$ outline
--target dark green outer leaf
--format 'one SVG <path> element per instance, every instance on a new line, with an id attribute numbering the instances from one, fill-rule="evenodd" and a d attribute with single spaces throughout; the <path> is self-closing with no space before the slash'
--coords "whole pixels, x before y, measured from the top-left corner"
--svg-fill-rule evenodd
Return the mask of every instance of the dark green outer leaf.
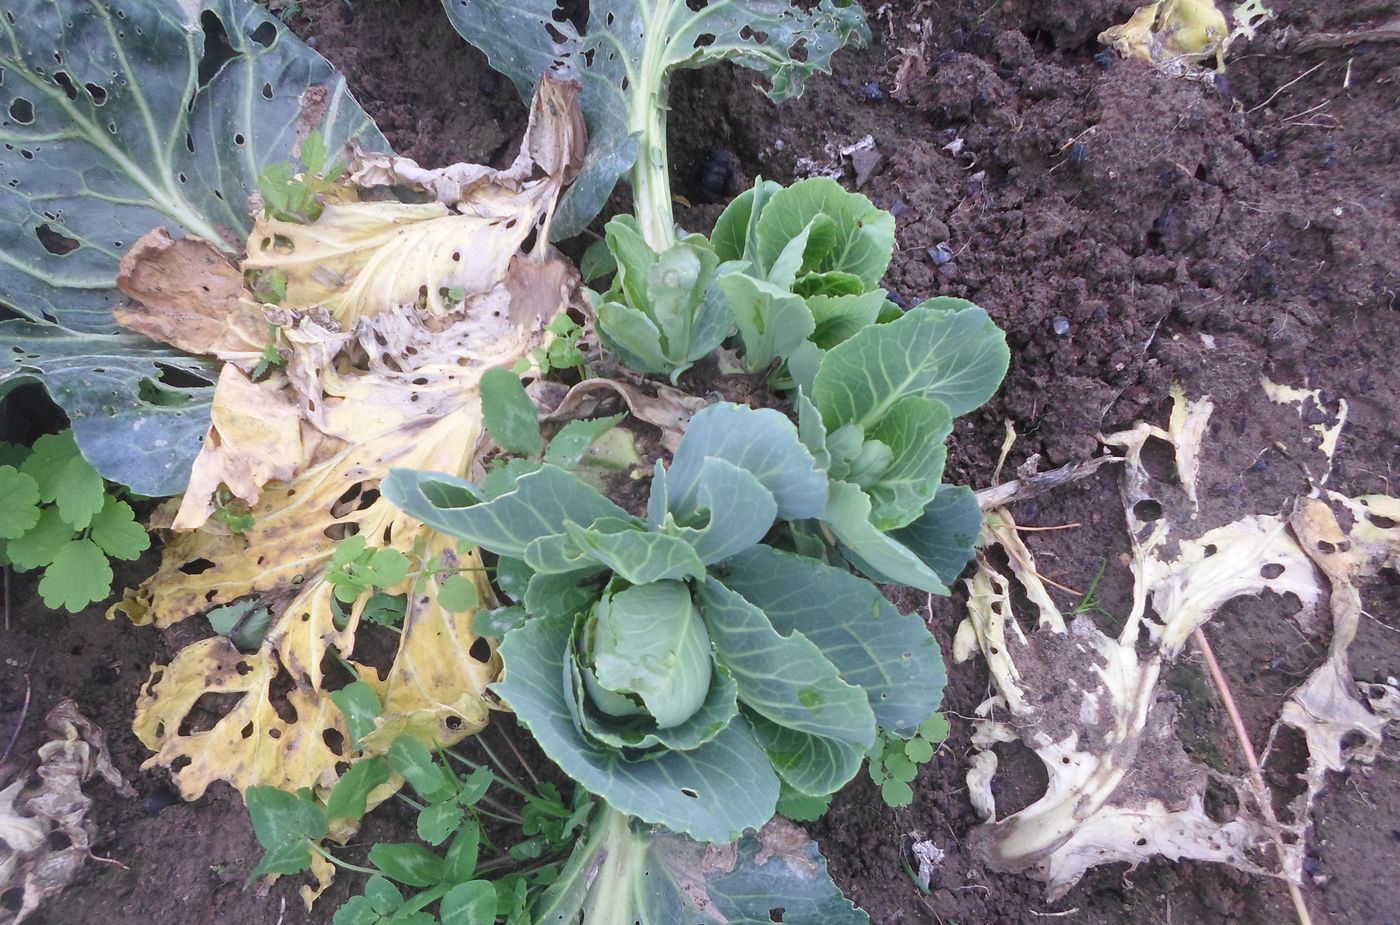
<path id="1" fill-rule="evenodd" d="M 778 773 L 789 787 L 808 795 L 825 796 L 838 790 L 855 776 L 865 758 L 866 750 L 840 740 L 797 731 L 771 722 L 760 716 L 749 716 L 756 739 L 764 748 Z"/>
<path id="2" fill-rule="evenodd" d="M 536 538 L 558 534 L 565 520 L 586 525 L 601 517 L 628 518 L 626 512 L 571 474 L 554 466 L 546 465 L 517 479 L 513 490 L 485 502 L 481 490 L 468 481 L 444 474 L 395 468 L 383 482 L 381 491 L 398 507 L 437 530 L 474 542 L 497 554 L 523 560 L 526 546 Z"/>
<path id="3" fill-rule="evenodd" d="M 573 620 L 567 617 L 535 619 L 508 634 L 499 649 L 506 664 L 505 680 L 492 686 L 533 734 L 546 754 L 575 780 L 619 810 L 702 840 L 723 843 L 735 840 L 744 829 L 760 826 L 772 816 L 778 795 L 778 780 L 745 723 L 732 722 L 711 741 L 691 751 L 665 753 L 646 761 L 628 762 L 618 751 L 585 741 L 571 717 L 564 691 L 564 659 Z"/>
<path id="4" fill-rule="evenodd" d="M 983 521 L 982 513 L 975 492 L 965 486 L 943 485 L 921 516 L 907 527 L 891 532 L 890 536 L 907 547 L 937 573 L 945 583 L 951 585 L 973 557 Z"/>
<path id="5" fill-rule="evenodd" d="M 329 64 L 249 0 L 214 0 L 202 4 L 168 0 L 16 0 L 0 23 L 0 68 L 5 74 L 4 109 L 20 98 L 31 105 L 34 118 L 26 125 L 6 111 L 0 135 L 0 301 L 22 318 L 0 323 L 0 340 L 24 351 L 0 358 L 0 395 L 21 381 L 41 380 L 70 417 L 83 452 L 103 474 L 153 496 L 179 492 L 208 423 L 209 387 L 166 389 L 171 406 L 152 401 L 159 363 L 212 384 L 212 367 L 140 338 L 118 334 L 111 310 L 120 297 L 113 283 L 121 254 L 143 234 L 162 225 L 203 237 L 232 252 L 240 249 L 249 224 L 245 203 L 265 165 L 291 158 L 300 131 L 318 127 L 333 150 L 352 137 L 368 148 L 389 149 Z M 234 56 L 200 88 L 200 63 L 207 43 L 202 23 L 224 29 Z M 66 254 L 50 253 L 37 234 L 43 225 L 79 246 Z M 325 107 L 305 108 L 300 95 L 310 87 L 319 87 Z M 60 70 L 75 92 L 73 99 L 56 77 Z"/>
<path id="6" fill-rule="evenodd" d="M 714 578 L 709 576 L 695 595 L 716 649 L 715 658 L 734 674 L 742 704 L 777 724 L 800 731 L 842 739 L 869 748 L 875 738 L 875 720 L 864 692 L 842 680 L 836 668 L 811 641 L 797 631 L 778 632 L 763 611 Z"/>
<path id="7" fill-rule="evenodd" d="M 779 632 L 800 631 L 841 671 L 843 679 L 865 690 L 880 727 L 908 735 L 939 706 L 946 675 L 938 645 L 918 615 L 903 616 L 869 582 L 815 560 L 763 547 L 757 547 L 727 562 L 722 581 L 761 608 Z"/>
<path id="8" fill-rule="evenodd" d="M 856 485 L 842 481 L 831 481 L 829 487 L 829 502 L 821 518 L 837 539 L 843 552 L 851 562 L 873 579 L 887 583 L 901 584 L 933 594 L 946 595 L 950 592 L 936 573 L 916 556 L 873 524 L 870 497 Z"/>

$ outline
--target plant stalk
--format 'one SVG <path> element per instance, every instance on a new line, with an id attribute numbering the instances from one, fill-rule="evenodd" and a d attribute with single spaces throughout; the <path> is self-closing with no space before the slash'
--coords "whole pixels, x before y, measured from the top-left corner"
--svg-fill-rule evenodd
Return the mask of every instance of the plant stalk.
<path id="1" fill-rule="evenodd" d="M 645 43 L 628 119 L 629 130 L 640 135 L 639 152 L 632 168 L 632 182 L 635 214 L 646 242 L 656 252 L 664 251 L 675 243 L 675 225 L 671 196 L 667 142 L 668 87 L 664 61 L 667 33 L 666 25 L 672 17 L 673 7 L 684 0 L 662 0 L 653 6 L 644 3 Z"/>

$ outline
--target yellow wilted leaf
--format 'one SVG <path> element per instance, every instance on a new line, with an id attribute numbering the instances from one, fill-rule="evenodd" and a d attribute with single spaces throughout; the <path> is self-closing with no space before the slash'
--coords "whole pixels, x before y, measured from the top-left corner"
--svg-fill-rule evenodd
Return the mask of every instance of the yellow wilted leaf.
<path id="1" fill-rule="evenodd" d="M 1138 58 L 1174 75 L 1188 74 L 1192 65 L 1214 58 L 1217 70 L 1223 69 L 1224 53 L 1233 39 L 1252 36 L 1258 23 L 1272 14 L 1256 0 L 1247 0 L 1233 11 L 1238 26 L 1232 31 L 1226 16 L 1211 0 L 1156 0 L 1137 9 L 1125 23 L 1107 29 L 1097 37 L 1100 42 L 1111 47 L 1122 56 Z"/>
<path id="2" fill-rule="evenodd" d="M 437 315 L 448 310 L 450 290 L 469 297 L 488 291 L 502 278 L 511 259 L 533 234 L 538 252 L 547 246 L 549 221 L 554 205 L 586 143 L 582 123 L 567 114 L 577 112 L 577 84 L 545 79 L 537 92 L 521 152 L 509 168 L 499 171 L 480 165 L 460 164 L 434 171 L 425 170 L 410 159 L 357 152 L 351 167 L 351 178 L 360 185 L 419 184 L 438 200 L 430 203 L 328 202 L 318 220 L 305 224 L 261 217 L 248 239 L 246 268 L 282 272 L 288 285 L 283 307 L 296 310 L 323 305 L 339 323 L 350 324 L 360 315 L 418 303 Z"/>
<path id="3" fill-rule="evenodd" d="M 543 232 L 530 255 L 518 252 L 525 233 L 546 228 L 559 193 L 582 152 L 574 88 L 546 79 L 540 95 L 569 105 L 535 106 L 522 155 L 528 162 L 515 206 L 506 202 L 504 171 L 474 187 L 484 201 L 475 211 L 472 189 L 459 203 L 431 205 L 437 218 L 408 223 L 414 234 L 380 236 L 381 255 L 362 237 L 342 252 L 356 255 L 350 279 L 321 291 L 309 268 L 292 262 L 277 266 L 287 277 L 290 303 L 262 314 L 275 323 L 286 367 L 265 381 L 251 382 L 247 352 L 216 353 L 227 362 L 215 392 L 213 425 L 184 497 L 165 506 L 152 523 L 170 530 L 159 570 L 111 611 L 164 627 L 224 604 L 253 600 L 273 613 L 259 651 L 242 654 L 222 635 L 187 646 L 167 666 L 157 666 L 138 703 L 135 731 L 155 754 L 146 764 L 171 767 L 186 799 L 197 798 L 212 781 L 326 790 L 352 755 L 350 730 L 328 694 L 354 679 L 374 686 L 383 706 L 378 728 L 359 743 L 364 754 L 381 753 L 400 732 L 447 744 L 482 728 L 489 708 L 483 690 L 500 669 L 493 647 L 471 631 L 472 613 L 450 613 L 437 605 L 437 581 L 481 563 L 380 498 L 377 485 L 393 466 L 466 474 L 483 432 L 478 384 L 485 369 L 512 366 L 540 343 L 546 323 L 568 305 L 579 285 L 574 268 L 548 250 Z M 381 675 L 356 649 L 367 594 L 341 612 L 325 567 L 341 539 L 361 535 L 371 549 L 397 549 L 416 563 L 444 559 L 442 574 L 410 575 L 387 593 L 407 595 L 406 613 L 393 664 Z M 253 526 L 238 534 L 209 519 L 223 486 L 249 503 Z M 406 208 L 396 203 L 355 203 L 351 190 L 341 198 L 369 225 L 401 225 Z M 454 305 L 428 305 L 400 294 L 450 278 L 470 292 Z M 166 330 L 161 306 L 147 302 L 141 315 L 148 331 Z M 332 202 L 316 225 L 292 226 L 326 236 L 341 226 L 325 219 L 341 206 Z M 510 209 L 517 222 L 482 220 L 481 211 Z M 457 248 L 474 276 L 446 267 Z M 490 586 L 473 570 L 482 600 L 489 600 Z M 217 330 L 204 339 L 224 343 Z"/>

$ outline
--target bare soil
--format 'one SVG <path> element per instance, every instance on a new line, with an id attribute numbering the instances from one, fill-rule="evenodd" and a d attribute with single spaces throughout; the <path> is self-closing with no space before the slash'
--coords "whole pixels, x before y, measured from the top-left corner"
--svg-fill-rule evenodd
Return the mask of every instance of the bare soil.
<path id="1" fill-rule="evenodd" d="M 1007 464 L 1056 465 L 1097 453 L 1097 435 L 1142 418 L 1164 421 L 1171 384 L 1216 401 L 1199 487 L 1210 523 L 1281 510 L 1306 489 L 1304 425 L 1294 408 L 1269 404 L 1259 385 L 1262 376 L 1348 400 L 1351 412 L 1331 481 L 1342 493 L 1391 492 L 1400 458 L 1400 314 L 1400 43 L 1362 43 L 1300 51 L 1304 36 L 1370 27 L 1397 15 L 1395 0 L 1348 4 L 1275 0 L 1276 21 L 1232 54 L 1227 73 L 1212 83 L 1173 79 L 1103 53 L 1094 36 L 1129 15 L 1134 3 L 1093 0 L 895 2 L 873 13 L 874 45 L 837 56 L 835 77 L 813 80 L 804 98 L 778 108 L 764 98 L 746 72 L 723 67 L 682 75 L 673 90 L 672 137 L 682 224 L 704 231 L 716 217 L 714 159 L 729 157 L 728 196 L 762 175 L 786 182 L 831 162 L 836 149 L 870 135 L 883 159 L 861 191 L 899 216 L 899 249 L 885 284 L 911 304 L 940 293 L 976 300 L 1006 329 L 1013 349 L 1012 371 L 997 399 L 958 425 L 950 460 L 953 481 L 989 484 L 1008 421 L 1020 435 Z M 32 755 L 44 712 L 67 696 L 107 731 L 118 764 L 142 793 L 132 802 L 97 791 L 98 852 L 122 864 L 95 864 L 36 920 L 51 925 L 96 921 L 261 925 L 327 921 L 338 894 L 307 916 L 288 882 L 263 895 L 242 885 L 258 854 L 237 795 L 220 788 L 195 805 L 172 802 L 162 774 L 138 770 L 147 753 L 128 731 L 136 694 L 149 666 L 181 641 L 102 620 L 99 611 L 68 619 L 37 608 L 32 583 L 15 580 L 9 627 L 0 633 L 0 738 L 18 723 L 27 685 L 33 695 L 14 755 Z M 1032 880 L 993 873 L 965 845 L 976 822 L 963 785 L 971 713 L 990 689 L 984 669 L 952 666 L 946 700 L 954 735 L 921 775 L 913 808 L 890 811 L 863 776 L 839 796 L 827 818 L 813 827 L 837 880 L 877 923 L 1093 923 L 1275 923 L 1293 920 L 1282 886 L 1210 865 L 1162 862 L 1097 870 L 1053 906 Z M 430 166 L 460 160 L 507 161 L 525 115 L 512 87 L 456 36 L 434 0 L 311 0 L 293 26 L 338 66 L 396 148 Z M 1400 859 L 1400 769 L 1394 737 L 1377 764 L 1336 776 L 1317 807 L 1305 895 L 1318 923 L 1400 922 L 1391 894 Z M 1120 555 L 1129 548 L 1112 474 L 1022 505 L 1017 516 L 1027 525 L 1083 524 L 1079 529 L 1039 534 L 1030 542 L 1049 576 L 1081 590 L 1107 560 L 1100 600 L 1109 611 L 1125 612 L 1132 582 Z M 1213 640 L 1253 735 L 1262 740 L 1287 691 L 1321 660 L 1326 641 L 1305 638 L 1281 621 L 1279 600 L 1235 603 L 1212 625 Z M 1239 750 L 1202 667 L 1189 659 L 1174 673 L 1185 741 L 1203 761 L 1240 772 Z M 1400 674 L 1400 582 L 1388 572 L 1363 592 L 1372 605 L 1352 651 L 1353 673 L 1369 681 Z M 1007 752 L 998 780 L 1004 805 L 1033 802 L 1045 784 L 1033 755 Z M 924 896 L 904 873 L 900 855 L 909 837 L 931 838 L 948 854 Z M 907 610 L 923 610 L 947 650 L 963 601 L 893 594 Z"/>

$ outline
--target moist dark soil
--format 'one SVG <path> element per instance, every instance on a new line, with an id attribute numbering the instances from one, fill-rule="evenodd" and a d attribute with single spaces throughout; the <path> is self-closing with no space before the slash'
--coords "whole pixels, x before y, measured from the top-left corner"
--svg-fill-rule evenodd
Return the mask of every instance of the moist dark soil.
<path id="1" fill-rule="evenodd" d="M 1393 492 L 1400 455 L 1400 313 L 1400 43 L 1342 43 L 1308 49 L 1307 36 L 1369 28 L 1400 13 L 1393 0 L 1353 4 L 1275 0 L 1276 20 L 1231 53 L 1227 72 L 1211 81 L 1175 79 L 1107 54 L 1094 37 L 1130 14 L 1134 3 L 1093 0 L 890 2 L 872 13 L 873 45 L 836 56 L 836 77 L 814 79 L 801 100 L 774 106 L 743 71 L 722 67 L 681 75 L 672 91 L 671 140 L 681 223 L 704 232 L 728 198 L 760 175 L 786 182 L 841 163 L 839 149 L 870 135 L 880 158 L 859 189 L 899 217 L 898 250 L 885 285 L 910 304 L 943 294 L 976 300 L 1009 334 L 1012 369 L 997 398 L 959 423 L 950 455 L 951 481 L 990 485 L 1008 423 L 1018 434 L 1007 472 L 1038 455 L 1041 469 L 1097 454 L 1099 435 L 1141 419 L 1164 423 L 1172 383 L 1215 402 L 1200 478 L 1203 524 L 1283 511 L 1319 470 L 1298 410 L 1267 401 L 1260 378 L 1319 390 L 1327 408 L 1344 398 L 1350 413 L 1329 484 L 1342 493 Z M 43 923 L 327 922 L 350 877 L 308 916 L 286 880 L 265 894 L 242 885 L 258 854 L 237 795 L 218 787 L 197 804 L 173 802 L 162 772 L 139 770 L 148 754 L 128 731 L 139 684 L 177 641 L 88 614 L 58 617 L 37 607 L 32 584 L 15 580 L 9 626 L 0 637 L 0 738 L 24 718 L 13 761 L 34 753 L 43 714 L 65 696 L 107 731 L 117 765 L 141 791 L 129 802 L 96 789 L 97 853 L 117 863 L 95 863 L 36 919 Z M 967 846 L 977 821 L 965 794 L 970 715 L 991 689 L 983 667 L 952 665 L 945 703 L 954 734 L 920 775 L 914 807 L 891 811 L 861 776 L 814 827 L 838 883 L 879 923 L 1274 923 L 1294 920 L 1283 886 L 1208 864 L 1162 862 L 1097 869 L 1053 905 L 1034 880 L 992 872 Z M 397 150 L 426 164 L 509 160 L 525 118 L 514 89 L 458 38 L 433 0 L 310 0 L 292 25 L 339 67 Z M 1400 769 L 1393 735 L 1376 764 L 1333 777 L 1316 807 L 1304 893 L 1316 922 L 1396 923 L 1392 880 L 1400 865 Z M 1081 527 L 1034 534 L 1029 542 L 1048 577 L 1082 591 L 1106 561 L 1098 599 L 1106 611 L 1125 614 L 1132 586 L 1116 479 L 1109 471 L 1019 506 L 1020 523 Z M 1286 693 L 1322 660 L 1326 643 L 1292 630 L 1281 599 L 1234 602 L 1210 626 L 1251 736 L 1262 742 Z M 1201 664 L 1188 658 L 1173 671 L 1184 741 L 1200 761 L 1241 772 L 1240 749 Z M 1400 585 L 1392 571 L 1362 590 L 1369 607 L 1352 650 L 1352 672 L 1365 681 L 1400 674 Z M 1033 754 L 1007 750 L 997 780 L 1003 809 L 1032 803 L 1046 783 Z M 900 852 L 910 838 L 929 838 L 947 853 L 925 896 L 904 872 Z M 964 602 L 891 591 L 905 609 L 923 611 L 947 652 Z M 391 815 L 373 825 L 385 833 L 406 825 Z M 1292 787 L 1286 768 L 1271 782 Z"/>

